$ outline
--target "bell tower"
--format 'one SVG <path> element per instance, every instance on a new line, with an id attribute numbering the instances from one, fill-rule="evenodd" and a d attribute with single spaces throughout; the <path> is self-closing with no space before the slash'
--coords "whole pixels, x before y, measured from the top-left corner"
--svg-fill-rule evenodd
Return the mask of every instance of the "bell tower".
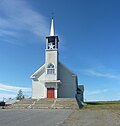
<path id="1" fill-rule="evenodd" d="M 59 49 L 58 48 L 58 43 L 59 41 L 58 36 L 55 36 L 54 21 L 52 17 L 51 27 L 50 34 L 50 35 L 46 37 L 46 49 L 51 50 Z"/>
<path id="2" fill-rule="evenodd" d="M 55 80 L 53 81 L 57 80 L 57 75 L 58 61 L 59 57 L 58 59 L 58 43 L 59 41 L 58 36 L 55 35 L 54 21 L 52 17 L 52 19 L 50 33 L 50 35 L 46 37 L 46 50 L 44 51 L 46 51 L 45 55 L 46 53 L 45 57 L 46 55 L 45 59 L 45 63 L 46 67 L 45 66 L 46 70 L 46 78 L 44 79 L 49 80 L 53 80 L 51 81 Z"/>

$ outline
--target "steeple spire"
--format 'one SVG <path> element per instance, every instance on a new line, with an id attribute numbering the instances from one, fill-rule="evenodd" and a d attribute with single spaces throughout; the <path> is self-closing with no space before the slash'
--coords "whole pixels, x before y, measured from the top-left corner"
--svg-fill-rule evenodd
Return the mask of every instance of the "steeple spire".
<path id="1" fill-rule="evenodd" d="M 58 49 L 58 43 L 59 41 L 58 36 L 55 35 L 54 22 L 53 18 L 52 17 L 51 27 L 49 36 L 46 37 L 46 48 L 47 52 L 49 50 L 54 50 L 54 51 Z"/>
<path id="2" fill-rule="evenodd" d="M 54 23 L 53 17 L 52 19 L 51 25 L 50 36 L 55 36 Z"/>

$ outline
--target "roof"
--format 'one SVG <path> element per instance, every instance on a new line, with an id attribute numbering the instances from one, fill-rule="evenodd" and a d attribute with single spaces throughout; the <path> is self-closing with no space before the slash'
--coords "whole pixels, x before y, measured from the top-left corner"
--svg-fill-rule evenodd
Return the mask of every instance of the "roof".
<path id="1" fill-rule="evenodd" d="M 63 64 L 60 62 L 58 63 L 66 69 L 66 70 L 72 74 L 72 76 L 78 76 L 74 73 L 68 68 Z"/>
<path id="2" fill-rule="evenodd" d="M 34 79 L 38 78 L 40 74 L 41 75 L 44 71 L 45 73 L 45 64 L 42 66 L 35 72 L 31 75 L 31 78 Z"/>
<path id="3" fill-rule="evenodd" d="M 78 85 L 78 90 L 84 91 L 84 85 Z"/>

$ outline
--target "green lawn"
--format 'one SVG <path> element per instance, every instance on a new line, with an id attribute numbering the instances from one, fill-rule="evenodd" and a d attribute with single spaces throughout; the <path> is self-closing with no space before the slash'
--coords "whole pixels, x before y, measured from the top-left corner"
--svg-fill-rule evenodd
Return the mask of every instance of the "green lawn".
<path id="1" fill-rule="evenodd" d="M 84 109 L 96 109 L 94 110 L 99 109 L 107 109 L 116 110 L 120 109 L 120 101 L 101 101 L 97 102 L 84 102 L 88 105 L 85 105 Z"/>

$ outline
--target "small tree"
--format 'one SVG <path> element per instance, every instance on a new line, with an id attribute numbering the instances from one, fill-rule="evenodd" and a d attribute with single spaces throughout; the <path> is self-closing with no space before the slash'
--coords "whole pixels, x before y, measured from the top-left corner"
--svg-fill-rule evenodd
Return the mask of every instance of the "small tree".
<path id="1" fill-rule="evenodd" d="M 22 91 L 21 88 L 18 92 L 16 99 L 19 100 L 25 99 L 24 98 L 24 96 Z"/>

